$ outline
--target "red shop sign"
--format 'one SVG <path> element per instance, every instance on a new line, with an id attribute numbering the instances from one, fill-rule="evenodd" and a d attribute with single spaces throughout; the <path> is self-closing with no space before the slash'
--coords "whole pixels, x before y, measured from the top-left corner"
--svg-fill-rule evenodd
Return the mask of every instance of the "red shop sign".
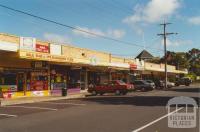
<path id="1" fill-rule="evenodd" d="M 49 53 L 49 46 L 42 45 L 40 44 L 36 44 L 36 51 L 38 52 Z"/>
<path id="2" fill-rule="evenodd" d="M 130 69 L 132 70 L 136 70 L 137 69 L 137 65 L 135 64 L 130 64 Z"/>

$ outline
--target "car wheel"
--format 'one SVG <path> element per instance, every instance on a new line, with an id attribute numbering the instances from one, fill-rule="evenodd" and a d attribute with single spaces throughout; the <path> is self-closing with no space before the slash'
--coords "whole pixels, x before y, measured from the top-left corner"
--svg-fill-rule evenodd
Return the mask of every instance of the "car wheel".
<path id="1" fill-rule="evenodd" d="M 104 93 L 100 93 L 101 97 Z"/>
<path id="2" fill-rule="evenodd" d="M 120 93 L 120 90 L 116 90 L 115 93 L 116 95 L 120 95 L 121 91 Z"/>
<path id="3" fill-rule="evenodd" d="M 125 95 L 128 93 L 126 92 L 121 93 L 124 95 Z"/>
<path id="4" fill-rule="evenodd" d="M 178 82 L 176 85 L 175 83 L 175 86 L 179 86 Z"/>
<path id="5" fill-rule="evenodd" d="M 144 87 L 140 90 L 143 92 L 147 91 L 146 90 Z"/>
<path id="6" fill-rule="evenodd" d="M 187 84 L 184 86 L 189 86 L 191 84 Z"/>
<path id="7" fill-rule="evenodd" d="M 94 90 L 93 92 L 92 90 L 92 95 L 96 96 L 97 94 L 98 93 Z"/>

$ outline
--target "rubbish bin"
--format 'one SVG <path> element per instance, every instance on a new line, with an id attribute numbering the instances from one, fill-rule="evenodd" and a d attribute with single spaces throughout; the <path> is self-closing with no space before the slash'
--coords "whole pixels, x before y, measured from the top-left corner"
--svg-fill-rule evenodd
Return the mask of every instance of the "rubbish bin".
<path id="1" fill-rule="evenodd" d="M 62 96 L 67 96 L 67 88 L 62 88 Z"/>

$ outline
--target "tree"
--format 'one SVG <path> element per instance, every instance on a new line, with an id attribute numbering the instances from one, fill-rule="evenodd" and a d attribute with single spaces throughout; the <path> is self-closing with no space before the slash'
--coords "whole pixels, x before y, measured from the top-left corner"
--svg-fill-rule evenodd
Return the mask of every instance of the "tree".
<path id="1" fill-rule="evenodd" d="M 190 64 L 189 71 L 190 72 L 196 74 L 198 76 L 200 76 L 200 50 L 198 49 L 193 48 L 193 50 L 192 48 L 189 52 L 188 50 L 187 57 L 187 58 Z"/>
<path id="2" fill-rule="evenodd" d="M 177 69 L 182 69 L 189 68 L 189 62 L 187 60 L 187 54 L 183 52 L 172 52 L 168 51 L 167 54 L 167 62 L 168 64 L 176 66 Z M 161 60 L 162 63 L 164 63 L 164 57 L 162 57 Z"/>

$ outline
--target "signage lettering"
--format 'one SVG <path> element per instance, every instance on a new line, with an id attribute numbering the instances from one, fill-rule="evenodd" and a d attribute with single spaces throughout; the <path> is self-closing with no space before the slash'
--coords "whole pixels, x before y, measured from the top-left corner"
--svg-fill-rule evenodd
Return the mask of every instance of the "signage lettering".
<path id="1" fill-rule="evenodd" d="M 49 53 L 49 46 L 38 44 L 36 44 L 36 51 L 38 52 Z"/>

